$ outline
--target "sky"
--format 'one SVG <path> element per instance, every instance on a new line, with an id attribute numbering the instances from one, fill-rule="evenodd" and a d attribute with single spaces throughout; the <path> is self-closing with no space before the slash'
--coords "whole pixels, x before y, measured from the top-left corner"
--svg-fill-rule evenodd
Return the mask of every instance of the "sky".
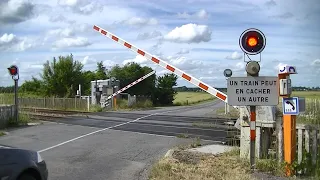
<path id="1" fill-rule="evenodd" d="M 122 65 L 128 62 L 137 62 L 144 66 L 152 67 L 159 76 L 169 71 L 140 56 L 93 30 L 93 25 L 97 25 L 138 47 L 154 55 L 209 85 L 215 87 L 226 87 L 226 79 L 223 75 L 223 71 L 227 68 L 233 70 L 233 77 L 241 77 L 246 76 L 243 54 L 239 46 L 239 38 L 242 32 L 249 28 L 256 28 L 262 31 L 266 37 L 266 47 L 261 54 L 260 69 L 260 76 L 277 76 L 279 66 L 286 64 L 296 66 L 298 74 L 291 75 L 293 86 L 320 86 L 320 40 L 320 27 L 319 23 L 320 13 L 320 5 L 319 0 L 257 0 L 251 1 L 243 0 L 99 0 L 0 0 L 0 69 L 0 86 L 8 86 L 14 84 L 7 70 L 10 65 L 17 65 L 20 70 L 20 84 L 33 77 L 40 77 L 43 65 L 47 60 L 52 61 L 53 57 L 64 56 L 72 53 L 75 59 L 82 62 L 85 70 L 95 70 L 97 62 L 103 61 L 104 65 L 109 68 L 117 64 Z M 185 80 L 178 78 L 178 86 L 196 87 Z M 249 56 L 253 60 L 260 61 L 260 56 Z"/>

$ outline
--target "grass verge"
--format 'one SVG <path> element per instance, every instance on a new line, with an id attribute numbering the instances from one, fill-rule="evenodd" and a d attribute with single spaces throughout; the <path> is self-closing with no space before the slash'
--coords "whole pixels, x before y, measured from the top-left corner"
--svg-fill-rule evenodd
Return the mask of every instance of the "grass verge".
<path id="1" fill-rule="evenodd" d="M 134 110 L 139 110 L 154 109 L 154 107 L 152 101 L 147 99 L 148 100 L 138 101 L 134 104 L 132 106 L 128 106 L 128 100 L 124 99 L 119 99 L 116 103 L 116 108 L 115 106 L 114 110 L 129 110 L 127 111 Z"/>
<path id="2" fill-rule="evenodd" d="M 260 179 L 266 176 L 266 175 L 275 177 L 272 179 L 279 179 L 276 177 L 284 177 L 285 164 L 280 164 L 275 160 L 266 159 L 256 160 L 256 167 L 258 171 L 252 174 L 250 169 L 250 165 L 248 160 L 239 158 L 240 150 L 237 146 L 230 151 L 217 155 L 185 151 L 184 150 L 189 147 L 179 148 L 175 150 L 171 157 L 162 158 L 160 161 L 153 165 L 149 175 L 149 180 L 163 180 L 188 179 L 207 180 L 211 179 L 236 180 L 255 180 Z M 296 178 L 290 178 L 293 179 L 298 179 Z"/>
<path id="3" fill-rule="evenodd" d="M 224 106 L 223 108 L 218 108 L 216 111 L 216 115 L 219 117 L 223 117 L 236 119 L 239 118 L 239 114 L 240 115 L 238 110 L 230 106 L 229 111 L 226 115 L 225 112 L 225 110 Z"/>
<path id="4" fill-rule="evenodd" d="M 19 113 L 18 119 L 18 123 L 15 119 L 11 118 L 9 119 L 8 123 L 8 127 L 12 127 L 19 126 L 28 125 L 28 123 L 35 122 L 37 122 L 31 119 L 29 114 Z"/>
<path id="5" fill-rule="evenodd" d="M 203 180 L 221 179 L 228 180 L 246 180 L 253 179 L 250 174 L 250 171 L 248 162 L 243 160 L 239 159 L 235 152 L 228 152 L 228 154 L 216 155 L 206 154 L 191 152 L 180 150 L 176 150 L 171 157 L 164 158 L 162 159 L 152 167 L 149 177 L 150 180 L 174 180 L 178 179 Z"/>
<path id="6" fill-rule="evenodd" d="M 0 131 L 0 137 L 6 135 L 6 133 L 2 131 Z"/>

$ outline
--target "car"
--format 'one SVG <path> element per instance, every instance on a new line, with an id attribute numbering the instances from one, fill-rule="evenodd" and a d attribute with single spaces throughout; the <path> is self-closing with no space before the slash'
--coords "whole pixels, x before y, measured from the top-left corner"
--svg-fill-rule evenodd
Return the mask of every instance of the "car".
<path id="1" fill-rule="evenodd" d="M 48 180 L 48 171 L 46 163 L 38 152 L 30 150 L 4 146 L 0 146 L 0 180 Z"/>

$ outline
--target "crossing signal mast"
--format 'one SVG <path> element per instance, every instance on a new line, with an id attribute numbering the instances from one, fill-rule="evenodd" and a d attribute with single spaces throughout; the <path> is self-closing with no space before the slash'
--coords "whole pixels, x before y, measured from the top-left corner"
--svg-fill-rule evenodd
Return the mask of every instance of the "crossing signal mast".
<path id="1" fill-rule="evenodd" d="M 254 28 L 251 28 L 246 30 L 240 35 L 239 42 L 240 47 L 244 53 L 244 62 L 247 62 L 246 67 L 247 76 L 250 77 L 257 77 L 259 76 L 260 66 L 258 62 L 262 61 L 261 60 L 261 53 L 264 49 L 266 45 L 266 39 L 264 34 L 259 30 Z M 254 169 L 255 167 L 255 157 L 256 135 L 256 106 L 250 106 L 250 160 L 251 168 Z M 259 53 L 259 61 L 252 61 L 249 55 L 258 55 Z M 250 61 L 246 61 L 246 56 L 249 60 Z"/>
<path id="2" fill-rule="evenodd" d="M 17 123 L 18 121 L 18 93 L 17 95 L 18 90 L 18 86 L 19 74 L 19 70 L 17 66 L 16 65 L 12 65 L 8 68 L 9 73 L 12 77 L 12 78 L 14 81 L 14 93 L 15 109 L 15 116 Z"/>

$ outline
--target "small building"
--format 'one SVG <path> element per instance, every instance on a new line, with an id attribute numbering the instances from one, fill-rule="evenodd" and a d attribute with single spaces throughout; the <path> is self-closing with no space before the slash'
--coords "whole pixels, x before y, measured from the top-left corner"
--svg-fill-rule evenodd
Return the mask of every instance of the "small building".
<path id="1" fill-rule="evenodd" d="M 91 104 L 103 104 L 106 98 L 108 97 L 119 90 L 120 86 L 120 81 L 112 77 L 112 78 L 104 80 L 101 80 L 91 81 Z M 115 97 L 118 98 L 118 96 Z"/>

